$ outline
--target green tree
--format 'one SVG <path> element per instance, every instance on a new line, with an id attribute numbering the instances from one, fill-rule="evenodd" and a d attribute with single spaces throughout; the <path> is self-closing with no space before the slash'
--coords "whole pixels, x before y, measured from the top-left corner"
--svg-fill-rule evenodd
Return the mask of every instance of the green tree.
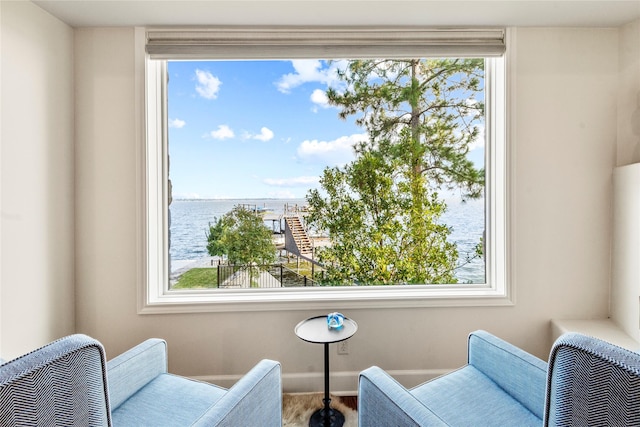
<path id="1" fill-rule="evenodd" d="M 258 213 L 241 206 L 237 206 L 218 220 L 217 217 L 214 225 L 210 225 L 207 235 L 207 250 L 210 255 L 226 255 L 231 263 L 243 265 L 264 264 L 274 262 L 276 258 L 276 247 L 272 240 L 271 232 L 264 224 L 262 218 Z"/>
<path id="2" fill-rule="evenodd" d="M 477 139 L 484 116 L 484 103 L 476 98 L 481 91 L 484 63 L 482 59 L 354 60 L 338 73 L 347 90 L 328 89 L 327 94 L 330 103 L 340 108 L 340 118 L 358 114 L 356 122 L 367 130 L 369 139 L 356 147 L 356 160 L 341 168 L 326 169 L 320 181 L 325 195 L 316 190 L 310 192 L 307 199 L 313 210 L 309 220 L 314 227 L 328 231 L 333 245 L 317 253 L 327 270 L 328 281 L 342 285 L 354 281 L 364 284 L 424 283 L 455 283 L 454 271 L 458 257 L 456 245 L 446 241 L 451 230 L 438 222 L 447 205 L 438 199 L 438 190 L 460 189 L 463 199 L 480 197 L 484 188 L 484 171 L 475 167 L 467 157 L 471 144 Z"/>
<path id="3" fill-rule="evenodd" d="M 219 218 L 215 217 L 214 220 L 214 224 L 209 223 L 209 229 L 206 233 L 207 243 L 206 249 L 210 256 L 226 256 L 228 252 L 227 248 L 224 243 L 223 237 L 227 226 L 223 218 Z"/>

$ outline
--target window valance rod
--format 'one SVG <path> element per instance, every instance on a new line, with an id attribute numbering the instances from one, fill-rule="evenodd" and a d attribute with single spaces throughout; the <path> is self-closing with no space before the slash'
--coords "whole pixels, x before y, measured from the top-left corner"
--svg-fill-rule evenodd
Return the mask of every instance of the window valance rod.
<path id="1" fill-rule="evenodd" d="M 147 29 L 146 51 L 152 59 L 287 59 L 307 58 L 328 59 L 434 57 L 476 57 L 499 56 L 505 52 L 505 29 L 449 29 L 395 28 L 257 28 L 225 27 L 209 29 Z"/>

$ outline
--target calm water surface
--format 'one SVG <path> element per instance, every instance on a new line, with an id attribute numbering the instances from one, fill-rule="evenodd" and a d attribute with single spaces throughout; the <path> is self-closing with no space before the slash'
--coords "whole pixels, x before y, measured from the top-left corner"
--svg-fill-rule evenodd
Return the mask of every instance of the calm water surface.
<path id="1" fill-rule="evenodd" d="M 171 222 L 170 231 L 171 235 L 170 254 L 172 261 L 195 260 L 209 256 L 206 250 L 206 235 L 209 225 L 229 211 L 239 204 L 246 204 L 266 209 L 275 214 L 281 214 L 286 204 L 290 206 L 306 206 L 306 199 L 226 199 L 224 200 L 174 200 L 170 207 L 171 215 Z M 485 279 L 484 260 L 476 259 L 466 265 L 464 259 L 467 254 L 474 252 L 475 246 L 482 236 L 484 228 L 484 200 L 476 200 L 465 203 L 457 201 L 448 201 L 448 211 L 441 218 L 442 222 L 452 227 L 450 240 L 457 243 L 462 265 L 455 274 L 461 282 L 484 283 Z"/>

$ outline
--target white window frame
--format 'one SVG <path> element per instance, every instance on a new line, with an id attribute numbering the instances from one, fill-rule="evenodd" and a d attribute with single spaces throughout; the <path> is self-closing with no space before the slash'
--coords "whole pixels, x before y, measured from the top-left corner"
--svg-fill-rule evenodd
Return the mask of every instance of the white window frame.
<path id="1" fill-rule="evenodd" d="M 139 201 L 138 242 L 139 249 L 138 312 L 142 314 L 239 311 L 297 310 L 324 310 L 368 308 L 494 306 L 510 306 L 514 304 L 513 264 L 510 200 L 511 161 L 507 141 L 509 134 L 509 86 L 513 77 L 509 70 L 509 58 L 514 41 L 510 31 L 506 30 L 506 52 L 500 57 L 488 59 L 485 98 L 486 106 L 486 195 L 486 243 L 485 284 L 415 285 L 257 289 L 169 290 L 167 197 L 168 193 L 166 158 L 167 143 L 166 86 L 158 83 L 166 80 L 166 70 L 161 61 L 151 60 L 144 50 L 147 29 L 137 28 L 136 33 L 137 92 L 140 115 L 137 120 L 140 140 L 138 184 Z"/>

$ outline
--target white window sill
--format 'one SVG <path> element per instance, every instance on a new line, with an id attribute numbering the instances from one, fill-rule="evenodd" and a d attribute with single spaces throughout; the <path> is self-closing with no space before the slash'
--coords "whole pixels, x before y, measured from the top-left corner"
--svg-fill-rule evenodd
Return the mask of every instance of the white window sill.
<path id="1" fill-rule="evenodd" d="M 628 334 L 618 325 L 612 319 L 570 320 L 562 320 L 552 319 L 551 324 L 552 339 L 551 346 L 562 334 L 567 333 L 574 332 L 592 336 L 609 342 L 632 351 L 637 352 L 640 348 L 640 343 Z"/>
<path id="2" fill-rule="evenodd" d="M 513 305 L 509 290 L 498 291 L 485 285 L 449 285 L 417 286 L 410 286 L 378 287 L 380 288 L 364 287 L 359 288 L 349 287 L 276 289 L 262 290 L 247 289 L 243 290 L 187 291 L 171 291 L 155 296 L 141 295 L 138 313 L 143 314 L 213 312 L 244 311 L 303 310 L 317 309 L 322 310 L 368 308 L 452 307 L 489 306 L 509 306 Z"/>

